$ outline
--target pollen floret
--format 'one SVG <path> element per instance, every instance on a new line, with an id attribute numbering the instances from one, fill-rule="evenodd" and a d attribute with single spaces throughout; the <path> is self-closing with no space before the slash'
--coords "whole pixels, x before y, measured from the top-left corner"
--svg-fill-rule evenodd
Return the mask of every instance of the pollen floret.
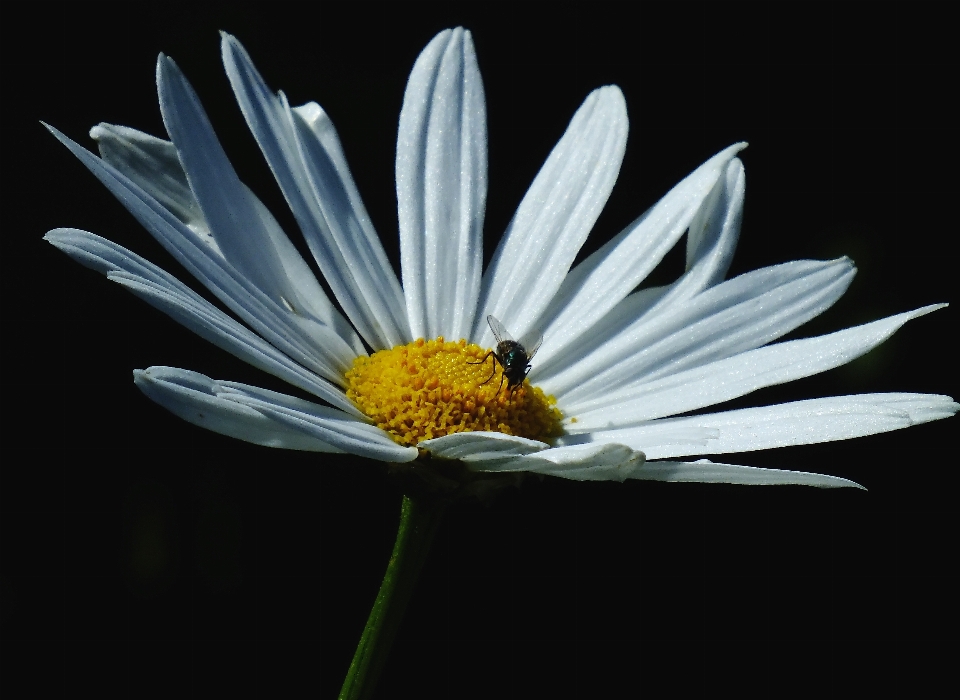
<path id="1" fill-rule="evenodd" d="M 352 368 L 346 373 L 348 397 L 397 443 L 414 446 L 420 441 L 464 431 L 493 431 L 539 440 L 544 440 L 562 433 L 561 423 L 562 415 L 553 396 L 545 396 L 541 389 L 531 386 L 527 380 L 511 391 L 507 387 L 502 368 L 485 350 L 464 340 L 453 342 L 440 337 L 434 340 L 419 339 L 411 343 L 356 358 Z"/>

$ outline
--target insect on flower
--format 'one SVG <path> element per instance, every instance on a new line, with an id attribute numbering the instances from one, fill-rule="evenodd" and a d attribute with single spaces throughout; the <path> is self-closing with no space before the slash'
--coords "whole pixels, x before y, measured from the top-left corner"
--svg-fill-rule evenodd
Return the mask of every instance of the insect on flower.
<path id="1" fill-rule="evenodd" d="M 498 319 L 492 315 L 487 315 L 487 321 L 497 341 L 496 351 L 492 350 L 479 362 L 470 364 L 483 364 L 492 355 L 494 359 L 494 367 L 490 377 L 481 384 L 487 384 L 495 375 L 497 362 L 504 368 L 497 394 L 502 388 L 504 376 L 508 381 L 508 390 L 512 391 L 516 387 L 521 385 L 529 372 L 531 368 L 530 362 L 536 353 L 542 342 L 543 336 L 539 330 L 534 330 L 525 335 L 518 343 Z"/>

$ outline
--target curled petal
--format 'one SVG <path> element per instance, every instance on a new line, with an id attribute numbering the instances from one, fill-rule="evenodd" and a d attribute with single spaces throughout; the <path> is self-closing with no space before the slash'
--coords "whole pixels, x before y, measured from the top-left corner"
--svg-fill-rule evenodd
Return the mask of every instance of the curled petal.
<path id="1" fill-rule="evenodd" d="M 134 370 L 134 380 L 137 386 L 146 396 L 181 418 L 195 425 L 226 436 L 269 447 L 297 450 L 323 452 L 342 452 L 342 450 L 309 433 L 291 428 L 270 418 L 262 413 L 233 401 L 226 400 L 217 395 L 223 390 L 219 383 L 199 373 L 168 367 L 151 367 L 145 370 Z"/>
<path id="2" fill-rule="evenodd" d="M 333 445 L 343 451 L 363 457 L 386 462 L 407 462 L 416 459 L 418 452 L 415 447 L 403 447 L 393 442 L 386 433 L 375 426 L 359 421 L 344 413 L 287 395 L 235 383 L 223 383 L 225 390 L 219 397 L 253 408 L 279 423 Z"/>
<path id="3" fill-rule="evenodd" d="M 633 476 L 645 461 L 644 453 L 620 444 L 609 443 L 603 444 L 596 443 L 558 447 L 513 457 L 501 457 L 493 455 L 487 458 L 466 461 L 474 471 L 495 472 L 521 471 L 551 475 L 574 480 L 611 480 L 622 481 Z"/>
<path id="4" fill-rule="evenodd" d="M 445 459 L 457 459 L 470 463 L 501 459 L 510 459 L 534 453 L 549 448 L 546 443 L 496 432 L 474 431 L 456 433 L 418 443 L 418 447 L 428 450 L 434 457 Z"/>

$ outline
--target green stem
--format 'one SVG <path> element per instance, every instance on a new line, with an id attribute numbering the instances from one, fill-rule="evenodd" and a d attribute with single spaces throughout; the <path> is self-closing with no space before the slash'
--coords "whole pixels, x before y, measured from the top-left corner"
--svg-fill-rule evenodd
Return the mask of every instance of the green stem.
<path id="1" fill-rule="evenodd" d="M 405 495 L 402 503 L 399 528 L 393 550 L 381 585 L 339 695 L 339 700 L 365 700 L 371 697 L 399 627 L 423 565 L 427 557 L 445 507 L 413 499 Z"/>

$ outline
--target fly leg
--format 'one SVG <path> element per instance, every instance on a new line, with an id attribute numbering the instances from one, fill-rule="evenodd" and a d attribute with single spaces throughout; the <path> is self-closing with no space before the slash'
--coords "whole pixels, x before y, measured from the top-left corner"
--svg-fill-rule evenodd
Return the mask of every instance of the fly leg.
<path id="1" fill-rule="evenodd" d="M 467 362 L 467 364 L 477 365 L 484 364 L 489 357 L 493 356 L 494 360 L 493 369 L 491 374 L 488 379 L 481 383 L 480 385 L 486 384 L 488 382 L 495 376 L 498 359 L 496 353 L 490 350 L 485 357 L 481 361 L 477 362 Z M 502 385 L 502 378 L 501 383 Z"/>

